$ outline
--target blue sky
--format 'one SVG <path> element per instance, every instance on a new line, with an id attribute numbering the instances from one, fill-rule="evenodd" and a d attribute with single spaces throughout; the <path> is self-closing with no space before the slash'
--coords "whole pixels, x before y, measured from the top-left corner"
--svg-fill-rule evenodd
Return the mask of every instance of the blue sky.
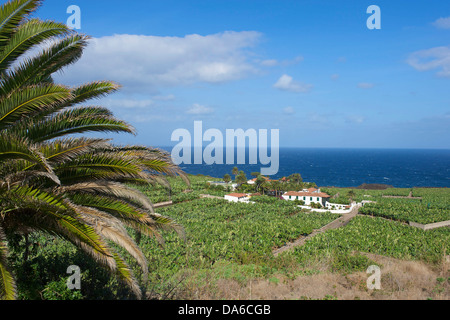
<path id="1" fill-rule="evenodd" d="M 55 77 L 58 82 L 73 85 L 95 80 L 113 80 L 123 85 L 120 91 L 104 99 L 91 103 L 110 107 L 117 117 L 124 119 L 136 128 L 138 135 L 113 135 L 115 142 L 160 146 L 173 145 L 170 134 L 177 128 L 193 129 L 194 120 L 202 120 L 204 129 L 280 129 L 280 146 L 290 147 L 401 148 L 450 148 L 450 1 L 242 1 L 125 1 L 46 0 L 36 16 L 65 22 L 70 15 L 66 12 L 68 5 L 78 5 L 81 10 L 81 32 L 90 35 L 92 39 L 81 60 Z M 381 30 L 369 30 L 366 25 L 368 5 L 379 5 L 381 12 Z"/>

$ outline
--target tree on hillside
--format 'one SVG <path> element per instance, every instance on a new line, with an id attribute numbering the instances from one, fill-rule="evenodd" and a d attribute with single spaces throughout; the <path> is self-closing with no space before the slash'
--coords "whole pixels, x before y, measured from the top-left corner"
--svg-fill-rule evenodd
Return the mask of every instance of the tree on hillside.
<path id="1" fill-rule="evenodd" d="M 238 184 L 242 184 L 247 182 L 247 178 L 244 172 L 245 171 L 239 171 L 237 175 L 236 176 L 235 182 Z"/>
<path id="2" fill-rule="evenodd" d="M 275 191 L 277 198 L 280 194 L 281 189 L 282 191 L 283 183 L 277 180 L 273 181 L 271 183 L 272 189 Z"/>
<path id="3" fill-rule="evenodd" d="M 303 180 L 302 179 L 301 175 L 298 173 L 293 173 L 295 174 L 291 174 L 288 178 L 288 179 L 291 183 L 298 184 L 302 183 Z"/>
<path id="4" fill-rule="evenodd" d="M 264 181 L 261 185 L 261 189 L 263 193 L 264 195 L 265 193 L 265 192 L 270 190 L 272 189 L 272 185 L 271 181 L 265 180 Z"/>
<path id="5" fill-rule="evenodd" d="M 134 133 L 134 129 L 122 120 L 116 119 L 107 108 L 84 106 L 85 102 L 115 92 L 120 86 L 110 81 L 98 81 L 71 88 L 53 83 L 52 75 L 78 60 L 87 44 L 88 37 L 75 33 L 64 24 L 32 18 L 31 14 L 39 7 L 41 0 L 12 0 L 0 6 L 0 299 L 14 299 L 18 296 L 12 267 L 8 263 L 11 237 L 26 236 L 37 231 L 64 238 L 91 256 L 114 275 L 129 286 L 138 298 L 143 294 L 131 270 L 115 248 L 110 245 L 111 241 L 127 250 L 140 266 L 145 278 L 148 271 L 148 264 L 145 256 L 124 227 L 130 227 L 143 234 L 162 240 L 159 230 L 164 229 L 176 230 L 182 235 L 183 229 L 171 219 L 155 213 L 149 199 L 130 185 L 147 185 L 151 183 L 167 183 L 161 174 L 185 176 L 181 170 L 172 163 L 170 154 L 154 148 L 135 146 L 114 146 L 108 140 L 89 137 L 83 137 L 79 134 L 89 132 L 111 132 Z"/>
<path id="6" fill-rule="evenodd" d="M 235 177 L 235 180 L 237 175 L 238 175 L 239 171 L 237 167 L 235 167 L 237 166 L 233 167 L 232 171 L 232 175 L 236 176 Z"/>
<path id="7" fill-rule="evenodd" d="M 261 188 L 262 185 L 266 180 L 262 175 L 258 175 L 255 182 L 255 190 L 256 192 L 260 191 L 264 192 L 263 191 Z"/>
<path id="8" fill-rule="evenodd" d="M 227 183 L 229 183 L 231 180 L 231 176 L 229 174 L 225 174 L 223 178 L 223 181 Z"/>

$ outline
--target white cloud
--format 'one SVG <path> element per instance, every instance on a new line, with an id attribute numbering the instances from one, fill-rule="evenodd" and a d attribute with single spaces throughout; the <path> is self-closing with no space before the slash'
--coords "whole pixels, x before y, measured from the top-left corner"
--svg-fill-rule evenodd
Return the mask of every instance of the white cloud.
<path id="1" fill-rule="evenodd" d="M 407 62 L 409 64 L 414 68 L 419 71 L 427 71 L 436 69 L 440 71 L 436 72 L 438 76 L 446 77 L 450 77 L 450 47 L 443 46 L 414 52 L 408 57 Z"/>
<path id="2" fill-rule="evenodd" d="M 261 65 L 270 67 L 275 66 L 281 66 L 285 67 L 287 66 L 296 64 L 304 60 L 303 56 L 298 56 L 292 59 L 283 60 L 279 61 L 275 59 L 270 59 L 264 60 L 260 62 Z"/>
<path id="3" fill-rule="evenodd" d="M 273 66 L 277 66 L 279 64 L 278 60 L 274 59 L 266 59 L 268 60 L 264 60 L 259 63 L 264 66 L 269 66 L 269 67 Z"/>
<path id="4" fill-rule="evenodd" d="M 295 112 L 294 108 L 290 106 L 286 107 L 283 110 L 284 113 L 288 115 L 293 115 Z"/>
<path id="5" fill-rule="evenodd" d="M 358 88 L 365 89 L 369 89 L 374 87 L 375 85 L 372 83 L 362 82 L 357 84 Z"/>
<path id="6" fill-rule="evenodd" d="M 237 32 L 228 31 L 220 33 L 203 36 L 195 34 L 187 35 L 183 37 L 167 37 L 123 34 L 91 39 L 81 59 L 67 70 L 58 81 L 70 82 L 70 84 L 81 83 L 92 80 L 113 80 L 122 84 L 124 90 L 158 92 L 159 87 L 186 85 L 199 82 L 218 83 L 239 79 L 256 72 L 256 67 L 249 62 L 247 50 L 257 44 L 261 36 L 258 32 L 249 31 Z"/>
<path id="7" fill-rule="evenodd" d="M 434 26 L 441 29 L 450 29 L 450 17 L 446 17 L 446 18 L 441 17 L 434 22 L 433 23 Z"/>
<path id="8" fill-rule="evenodd" d="M 314 85 L 301 83 L 293 80 L 294 79 L 290 76 L 285 74 L 283 74 L 274 85 L 274 88 L 280 89 L 280 90 L 293 92 L 300 93 L 300 92 L 305 93 L 310 92 Z"/>
<path id="9" fill-rule="evenodd" d="M 208 107 L 195 103 L 186 111 L 187 114 L 198 115 L 210 114 L 214 112 L 214 111 L 212 108 Z"/>
<path id="10" fill-rule="evenodd" d="M 164 101 L 170 101 L 175 100 L 175 95 L 171 94 L 167 94 L 169 95 L 162 95 L 152 96 L 153 100 Z"/>

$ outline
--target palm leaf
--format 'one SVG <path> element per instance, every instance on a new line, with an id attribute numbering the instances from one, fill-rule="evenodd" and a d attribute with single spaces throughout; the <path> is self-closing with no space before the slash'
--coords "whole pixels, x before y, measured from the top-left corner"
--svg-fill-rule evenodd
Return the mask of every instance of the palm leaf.
<path id="1" fill-rule="evenodd" d="M 56 163 L 60 163 L 65 161 L 69 161 L 78 157 L 86 153 L 91 152 L 99 148 L 103 148 L 107 149 L 109 146 L 108 141 L 110 140 L 91 138 L 65 138 L 67 139 L 55 140 L 38 146 L 41 153 L 46 157 L 49 162 Z"/>
<path id="2" fill-rule="evenodd" d="M 91 182 L 86 182 L 75 184 L 68 186 L 63 186 L 58 189 L 59 192 L 64 193 L 72 193 L 76 194 L 81 192 L 85 193 L 96 194 L 101 194 L 119 199 L 130 202 L 134 205 L 136 205 L 143 209 L 148 211 L 153 212 L 153 206 L 146 195 L 137 190 L 120 183 L 108 181 L 95 181 Z"/>
<path id="3" fill-rule="evenodd" d="M 41 1 L 31 0 L 20 0 L 16 1 L 10 1 L 6 3 L 0 7 L 0 48 L 3 48 L 9 41 L 15 30 L 22 20 L 28 15 L 32 12 L 40 5 Z"/>
<path id="4" fill-rule="evenodd" d="M 138 178 L 145 178 L 146 175 L 141 166 L 130 158 L 122 157 L 113 154 L 99 153 L 88 153 L 69 161 L 65 162 L 54 167 L 56 173 L 63 176 L 64 173 L 72 172 L 76 173 L 81 170 L 86 169 L 91 171 L 91 173 L 100 172 L 110 173 L 110 174 L 126 176 Z"/>
<path id="5" fill-rule="evenodd" d="M 68 32 L 69 30 L 65 24 L 48 21 L 44 22 L 35 18 L 24 23 L 20 24 L 14 34 L 0 52 L 0 70 L 7 70 L 15 61 L 19 57 L 34 46 L 39 44 L 48 39 Z"/>
<path id="6" fill-rule="evenodd" d="M 120 85 L 110 81 L 95 81 L 76 87 L 71 90 L 72 97 L 64 102 L 54 106 L 52 109 L 47 110 L 47 112 L 41 112 L 40 115 L 41 117 L 49 115 L 67 108 L 72 107 L 93 99 L 98 99 L 103 97 L 114 92 L 120 88 Z"/>
<path id="7" fill-rule="evenodd" d="M 60 181 L 49 164 L 44 156 L 34 147 L 30 144 L 28 140 L 24 138 L 20 138 L 13 135 L 7 134 L 3 132 L 0 132 L 0 162 L 15 159 L 19 159 L 28 161 L 37 164 L 49 173 L 49 177 L 55 182 L 59 184 Z"/>
<path id="8" fill-rule="evenodd" d="M 54 103 L 62 101 L 66 99 L 70 96 L 70 91 L 66 88 L 62 86 L 52 85 L 36 85 L 38 86 L 27 87 L 16 91 L 9 96 L 0 100 L 0 129 L 3 129 L 33 112 L 47 108 Z"/>
<path id="9" fill-rule="evenodd" d="M 6 241 L 6 237 L 3 230 L 2 226 L 0 224 L 0 300 L 14 300 L 16 296 L 16 286 L 14 278 L 10 270 L 7 259 L 8 255 L 8 250 Z"/>
<path id="10" fill-rule="evenodd" d="M 98 234 L 100 234 L 107 239 L 117 244 L 122 247 L 134 257 L 141 267 L 145 275 L 148 273 L 148 264 L 144 255 L 141 250 L 132 239 L 120 221 L 112 216 L 101 211 L 86 207 L 78 206 L 77 209 L 81 214 L 82 218 L 95 228 Z"/>
<path id="11" fill-rule="evenodd" d="M 31 140 L 37 142 L 41 142 L 72 134 L 88 132 L 119 132 L 134 133 L 134 129 L 130 125 L 123 121 L 116 119 L 110 115 L 110 111 L 106 109 L 97 107 L 83 107 L 58 113 L 50 118 L 47 118 L 39 121 L 29 120 L 27 126 L 23 125 L 14 130 L 22 132 Z"/>
<path id="12" fill-rule="evenodd" d="M 64 67 L 77 61 L 81 56 L 88 37 L 79 35 L 71 35 L 71 36 L 55 41 L 50 47 L 44 50 L 36 56 L 28 58 L 24 58 L 18 65 L 0 80 L 0 96 L 9 94 L 22 86 L 33 85 L 43 81 L 46 82 L 51 75 Z"/>

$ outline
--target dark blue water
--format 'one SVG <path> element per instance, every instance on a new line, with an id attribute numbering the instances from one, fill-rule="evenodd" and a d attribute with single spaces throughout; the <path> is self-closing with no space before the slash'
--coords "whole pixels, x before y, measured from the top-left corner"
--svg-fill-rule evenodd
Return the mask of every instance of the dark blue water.
<path id="1" fill-rule="evenodd" d="M 317 149 L 295 148 L 280 148 L 279 169 L 278 173 L 270 177 L 276 179 L 295 173 L 300 173 L 304 181 L 314 182 L 319 186 L 354 187 L 367 183 L 385 184 L 400 188 L 415 187 L 450 187 L 450 150 L 376 149 Z M 201 174 L 216 177 L 222 177 L 227 173 L 231 175 L 231 170 L 235 166 L 246 173 L 247 177 L 251 178 L 250 172 L 259 172 L 261 167 L 268 167 L 260 164 L 252 165 L 247 164 L 225 165 L 215 164 L 211 165 L 181 164 L 182 169 L 186 172 L 192 174 Z M 164 148 L 170 152 L 172 148 Z"/>

